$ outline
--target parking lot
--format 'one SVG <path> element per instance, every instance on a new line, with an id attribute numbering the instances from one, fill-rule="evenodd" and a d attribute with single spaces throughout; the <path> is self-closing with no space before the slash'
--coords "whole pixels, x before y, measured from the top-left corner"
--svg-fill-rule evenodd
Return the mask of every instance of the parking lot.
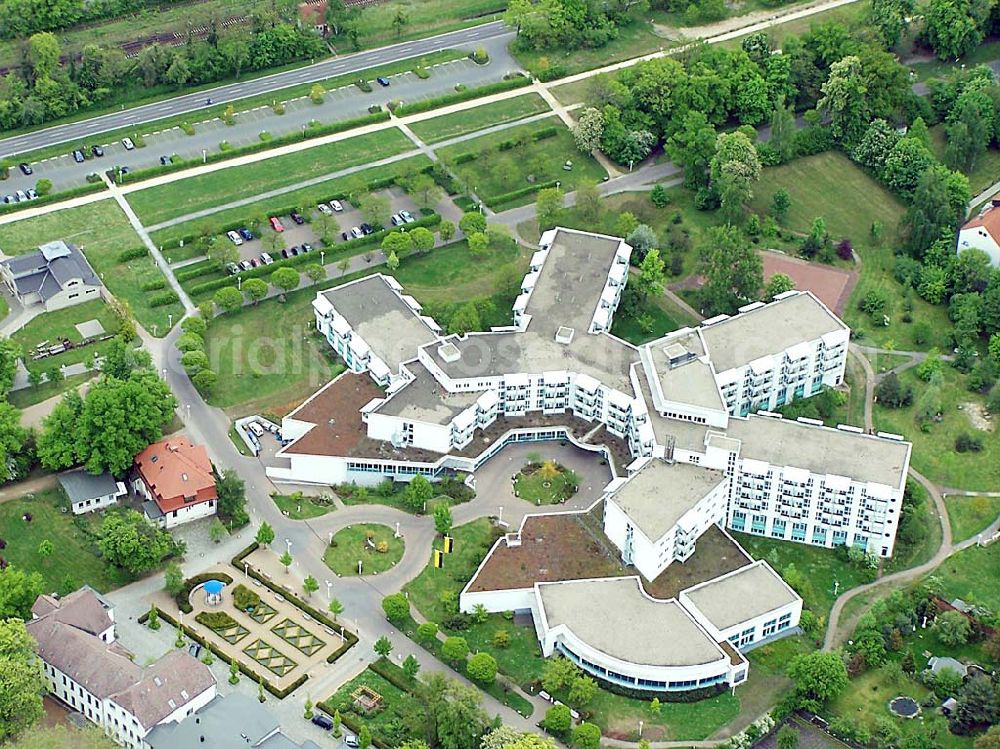
<path id="1" fill-rule="evenodd" d="M 304 130 L 311 121 L 329 123 L 365 115 L 373 104 L 384 106 L 391 100 L 414 101 L 435 97 L 453 92 L 456 85 L 477 86 L 497 81 L 517 66 L 506 50 L 507 39 L 503 38 L 486 43 L 492 61 L 486 65 L 478 65 L 465 58 L 430 67 L 430 78 L 421 79 L 410 71 L 389 77 L 390 87 L 382 87 L 372 82 L 373 90 L 367 94 L 352 84 L 328 91 L 323 102 L 317 106 L 306 96 L 285 101 L 285 113 L 277 116 L 269 105 L 236 112 L 234 123 L 231 127 L 218 118 L 201 121 L 193 114 L 190 122 L 196 130 L 189 136 L 179 127 L 156 131 L 155 125 L 137 124 L 136 131 L 144 133 L 145 147 L 127 151 L 120 141 L 105 143 L 99 135 L 82 143 L 66 143 L 66 154 L 31 164 L 34 174 L 26 176 L 15 166 L 7 180 L 0 183 L 0 195 L 12 195 L 17 190 L 27 191 L 43 178 L 51 180 L 56 191 L 84 184 L 88 173 L 110 170 L 117 165 L 135 170 L 159 165 L 161 157 L 177 155 L 185 159 L 195 159 L 209 153 L 219 152 L 221 141 L 237 147 L 259 142 L 261 132 L 266 131 L 275 137 Z M 78 147 L 83 150 L 86 161 L 75 163 L 71 152 Z M 92 145 L 102 145 L 106 154 L 96 159 L 90 151 Z M 10 159 L 16 164 L 21 160 L 15 156 Z"/>

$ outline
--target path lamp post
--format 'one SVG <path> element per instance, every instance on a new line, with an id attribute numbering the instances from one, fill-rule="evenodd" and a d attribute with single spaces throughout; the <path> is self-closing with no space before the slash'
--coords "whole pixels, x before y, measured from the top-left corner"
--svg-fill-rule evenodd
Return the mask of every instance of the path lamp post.
<path id="1" fill-rule="evenodd" d="M 206 163 L 207 163 L 207 149 L 204 149 L 203 147 L 203 164 Z"/>
<path id="2" fill-rule="evenodd" d="M 290 555 L 290 551 L 292 544 L 291 540 L 286 538 L 285 540 L 286 544 L 286 550 Z"/>
<path id="3" fill-rule="evenodd" d="M 400 523 L 398 520 L 396 523 L 395 537 L 398 538 L 400 537 Z"/>
<path id="4" fill-rule="evenodd" d="M 164 380 L 166 380 L 167 374 L 167 370 L 164 366 L 164 368 L 162 368 L 162 375 Z"/>
<path id="5" fill-rule="evenodd" d="M 172 327 L 172 313 L 168 313 L 168 328 Z"/>
<path id="6" fill-rule="evenodd" d="M 328 545 L 332 545 L 332 539 L 334 534 L 333 531 L 329 531 L 328 534 Z"/>
<path id="7" fill-rule="evenodd" d="M 332 600 L 332 581 L 328 580 L 324 580 L 327 587 L 328 593 L 328 600 Z"/>
<path id="8" fill-rule="evenodd" d="M 245 577 L 246 580 L 248 580 L 248 562 L 244 561 Z"/>
<path id="9" fill-rule="evenodd" d="M 188 404 L 186 404 L 187 417 L 189 421 L 190 420 L 191 414 L 191 406 L 188 402 Z"/>
<path id="10" fill-rule="evenodd" d="M 242 277 L 240 276 L 237 277 L 238 285 L 238 290 L 241 291 L 241 287 Z"/>
<path id="11" fill-rule="evenodd" d="M 358 575 L 361 576 L 362 574 L 362 560 L 358 559 Z"/>
<path id="12" fill-rule="evenodd" d="M 326 251 L 322 250 L 320 251 L 321 257 L 321 265 L 325 265 L 325 252 Z"/>
<path id="13" fill-rule="evenodd" d="M 499 525 L 503 525 L 502 513 L 503 513 L 503 506 L 499 506 L 498 509 L 498 523 Z"/>
<path id="14" fill-rule="evenodd" d="M 643 728 L 644 724 L 643 720 L 639 720 L 638 729 L 638 735 L 640 739 L 642 736 Z"/>

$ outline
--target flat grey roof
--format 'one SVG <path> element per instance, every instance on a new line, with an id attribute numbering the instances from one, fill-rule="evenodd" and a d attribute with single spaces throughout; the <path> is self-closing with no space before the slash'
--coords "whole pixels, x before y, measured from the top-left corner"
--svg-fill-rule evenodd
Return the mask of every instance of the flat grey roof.
<path id="1" fill-rule="evenodd" d="M 481 394 L 480 392 L 465 392 L 451 393 L 438 383 L 419 361 L 406 362 L 406 367 L 416 378 L 396 392 L 375 410 L 377 413 L 441 425 L 447 424 L 458 414 L 476 403 Z"/>
<path id="2" fill-rule="evenodd" d="M 653 357 L 664 398 L 670 400 L 705 408 L 725 411 L 726 408 L 710 365 L 697 359 L 673 368 L 669 364 L 665 355 L 661 350 L 653 352 Z"/>
<path id="3" fill-rule="evenodd" d="M 93 499 L 116 493 L 118 491 L 116 482 L 110 474 L 106 473 L 95 475 L 89 473 L 82 468 L 58 474 L 58 480 L 72 503 Z"/>
<path id="4" fill-rule="evenodd" d="M 721 630 L 793 603 L 800 598 L 782 580 L 780 576 L 764 563 L 756 562 L 729 574 L 706 582 L 682 592 L 715 627 Z"/>
<path id="5" fill-rule="evenodd" d="M 710 431 L 708 426 L 663 417 L 654 409 L 650 386 L 644 371 L 639 373 L 640 393 L 648 408 L 648 417 L 653 428 L 655 438 L 658 444 L 663 445 L 672 444 L 677 447 L 690 450 L 704 451 L 706 434 Z"/>
<path id="6" fill-rule="evenodd" d="M 373 353 L 385 361 L 394 374 L 401 362 L 412 359 L 417 348 L 435 340 L 438 336 L 425 323 L 400 297 L 381 276 L 376 274 L 345 285 L 327 290 L 323 295 L 370 347 Z"/>
<path id="7" fill-rule="evenodd" d="M 620 243 L 619 239 L 558 229 L 531 295 L 525 312 L 533 317 L 528 327 L 545 337 L 552 338 L 560 325 L 574 328 L 577 336 L 587 333 L 599 302 Z"/>
<path id="8" fill-rule="evenodd" d="M 708 353 L 718 373 L 748 364 L 762 357 L 779 353 L 797 344 L 813 341 L 828 333 L 848 328 L 811 294 L 801 293 L 774 302 L 715 324 L 701 327 L 700 331 Z"/>
<path id="9" fill-rule="evenodd" d="M 549 628 L 564 624 L 582 641 L 608 655 L 630 663 L 654 666 L 692 666 L 710 663 L 728 658 L 720 647 L 675 600 L 659 601 L 648 597 L 642 590 L 637 577 L 536 584 Z"/>
<path id="10" fill-rule="evenodd" d="M 719 471 L 685 463 L 671 464 L 655 458 L 617 490 L 611 498 L 633 521 L 647 538 L 655 542 L 674 526 L 678 520 L 723 481 L 724 475 Z"/>
<path id="11" fill-rule="evenodd" d="M 207 705 L 178 723 L 166 723 L 156 726 L 145 739 L 153 749 L 184 749 L 198 747 L 211 747 L 215 749 L 235 749 L 239 747 L 256 746 L 267 736 L 279 728 L 279 723 L 272 713 L 253 699 L 238 693 L 233 693 L 225 697 L 218 696 Z M 270 742 L 265 742 L 263 746 L 270 747 Z M 242 738 L 244 733 L 250 740 Z"/>
<path id="12" fill-rule="evenodd" d="M 807 424 L 788 419 L 751 415 L 748 419 L 730 417 L 727 435 L 741 441 L 740 456 L 777 465 L 803 468 L 820 475 L 830 474 L 895 487 L 902 487 L 909 453 L 909 443 Z"/>

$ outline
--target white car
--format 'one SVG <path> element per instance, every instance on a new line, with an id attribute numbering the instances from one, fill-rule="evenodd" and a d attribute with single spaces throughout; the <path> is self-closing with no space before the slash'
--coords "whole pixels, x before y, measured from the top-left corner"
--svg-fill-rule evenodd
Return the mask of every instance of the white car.
<path id="1" fill-rule="evenodd" d="M 411 223 L 415 221 L 415 219 L 409 211 L 404 210 L 400 211 L 399 215 L 403 220 L 403 221 L 407 223 Z"/>
<path id="2" fill-rule="evenodd" d="M 355 238 L 361 238 L 364 234 L 362 230 L 358 227 L 353 227 L 349 233 Z"/>
<path id="3" fill-rule="evenodd" d="M 243 244 L 244 240 L 236 231 L 231 230 L 227 232 L 226 236 L 232 241 L 234 245 L 239 246 Z"/>
<path id="4" fill-rule="evenodd" d="M 343 207 L 342 203 L 338 200 L 330 200 L 330 205 L 335 212 L 343 212 Z"/>
<path id="5" fill-rule="evenodd" d="M 323 214 L 328 215 L 332 215 L 333 212 L 330 206 L 324 203 L 317 204 L 317 209 Z"/>
<path id="6" fill-rule="evenodd" d="M 131 138 L 125 137 L 121 141 L 126 150 L 129 151 L 134 150 L 135 146 Z"/>
<path id="7" fill-rule="evenodd" d="M 263 264 L 266 265 L 272 264 L 274 261 L 270 254 L 265 252 L 266 253 L 261 253 L 260 258 Z"/>
<path id="8" fill-rule="evenodd" d="M 393 214 L 391 217 L 391 222 L 393 226 L 398 226 L 404 223 L 404 219 L 398 214 Z"/>

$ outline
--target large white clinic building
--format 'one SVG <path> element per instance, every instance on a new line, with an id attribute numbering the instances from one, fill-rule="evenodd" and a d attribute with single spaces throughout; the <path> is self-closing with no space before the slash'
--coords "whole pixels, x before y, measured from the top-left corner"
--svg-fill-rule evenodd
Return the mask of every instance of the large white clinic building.
<path id="1" fill-rule="evenodd" d="M 759 535 L 822 546 L 853 545 L 885 558 L 892 554 L 911 446 L 897 435 L 869 435 L 852 426 L 827 427 L 809 420 L 786 420 L 769 410 L 842 384 L 850 330 L 810 292 L 789 291 L 769 303 L 751 303 L 731 317 L 720 316 L 638 347 L 609 333 L 627 277 L 631 248 L 618 238 L 559 228 L 543 234 L 513 308 L 511 325 L 465 336 L 445 335 L 391 276 L 377 274 L 318 293 L 313 303 L 316 327 L 350 367 L 282 420 L 282 436 L 287 442 L 266 471 L 277 482 L 374 485 L 386 479 L 405 481 L 420 473 L 431 479 L 457 471 L 473 472 L 509 443 L 562 439 L 606 456 L 620 482 L 637 473 L 654 458 L 670 467 L 674 477 L 659 494 L 651 484 L 653 512 L 611 502 L 608 535 L 621 541 L 622 558 L 646 574 L 688 556 L 701 529 L 714 523 Z"/>

